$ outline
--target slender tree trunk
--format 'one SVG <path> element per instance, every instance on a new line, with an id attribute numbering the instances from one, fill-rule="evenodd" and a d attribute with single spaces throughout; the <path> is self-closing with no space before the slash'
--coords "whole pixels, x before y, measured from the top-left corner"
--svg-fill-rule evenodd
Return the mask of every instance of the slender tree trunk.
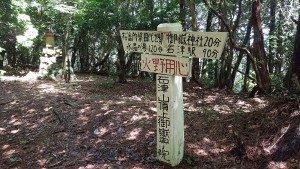
<path id="1" fill-rule="evenodd" d="M 236 62 L 231 74 L 230 85 L 229 84 L 230 89 L 233 89 L 235 77 L 236 77 L 236 74 L 241 63 L 244 53 L 244 51 L 240 51 Z M 252 26 L 251 21 L 250 19 L 247 26 L 246 34 L 243 42 L 242 47 L 244 47 L 249 43 L 250 39 L 251 30 Z"/>
<path id="2" fill-rule="evenodd" d="M 297 29 L 295 41 L 294 52 L 293 56 L 294 58 L 294 63 L 292 67 L 292 73 L 296 75 L 297 75 L 298 79 L 298 82 L 300 82 L 300 13 L 299 16 L 297 25 Z"/>
<path id="3" fill-rule="evenodd" d="M 300 91 L 300 53 L 300 13 L 298 19 L 297 24 L 297 28 L 295 40 L 294 49 L 292 60 L 285 78 L 284 83 L 285 81 L 284 86 L 292 90 L 295 90 Z"/>
<path id="4" fill-rule="evenodd" d="M 275 25 L 276 17 L 276 9 L 277 1 L 275 0 L 271 0 L 270 5 L 270 14 L 269 35 L 269 57 L 268 55 L 269 63 L 269 69 L 270 73 L 273 73 L 274 67 L 275 49 L 275 42 L 276 42 L 275 38 L 276 32 L 275 34 L 276 23 Z"/>
<path id="5" fill-rule="evenodd" d="M 126 59 L 125 52 L 121 43 L 118 48 L 118 61 L 116 62 L 117 72 L 118 70 L 119 83 L 127 83 L 127 81 L 126 76 L 131 67 L 133 61 L 135 57 L 135 53 L 130 53 L 128 59 L 126 63 Z"/>
<path id="6" fill-rule="evenodd" d="M 213 14 L 209 9 L 206 23 L 207 24 L 206 27 L 206 32 L 210 32 L 211 30 L 212 22 Z M 202 77 L 205 77 L 207 72 L 207 59 L 203 59 L 202 70 Z"/>
<path id="7" fill-rule="evenodd" d="M 183 29 L 183 31 L 186 31 L 186 17 L 187 13 L 186 6 L 186 0 L 180 0 L 180 19 Z"/>
<path id="8" fill-rule="evenodd" d="M 193 58 L 192 71 L 192 80 L 199 83 L 198 80 L 200 76 L 200 69 L 199 62 L 199 58 Z M 196 14 L 195 4 L 194 0 L 189 0 L 190 12 L 191 12 L 192 22 L 192 31 L 196 31 L 198 30 Z"/>
<path id="9" fill-rule="evenodd" d="M 249 86 L 249 80 L 248 78 L 250 74 L 250 65 L 251 61 L 249 57 L 247 57 L 247 60 L 245 74 L 242 88 L 242 92 L 248 92 Z"/>
<path id="10" fill-rule="evenodd" d="M 227 75 L 226 76 L 227 70 L 226 72 L 228 58 L 225 57 L 225 52 L 223 52 L 221 59 L 221 67 L 219 77 L 219 88 L 221 88 L 221 89 L 225 87 Z M 223 18 L 227 18 L 227 14 L 225 0 L 221 0 L 220 2 L 220 6 L 219 6 L 221 13 L 221 14 Z M 221 30 L 222 32 L 225 31 L 225 25 L 224 23 L 220 21 L 221 23 Z M 230 50 L 231 49 L 227 47 L 227 51 L 229 49 L 229 52 L 231 51 Z M 229 53 L 228 54 L 230 60 L 230 53 Z"/>
<path id="11" fill-rule="evenodd" d="M 81 42 L 81 38 L 80 36 L 76 36 L 74 39 L 73 47 L 72 48 L 71 62 L 71 66 L 74 70 L 74 66 L 76 61 L 76 56 L 78 55 L 76 55 L 79 48 L 79 46 Z"/>
<path id="12" fill-rule="evenodd" d="M 277 38 L 276 58 L 274 65 L 275 67 L 275 72 L 276 74 L 280 74 L 282 73 L 282 69 L 283 61 L 284 52 L 283 47 L 284 49 L 283 39 L 282 37 L 284 36 L 283 29 L 284 21 L 285 17 L 282 10 L 279 10 L 279 17 L 277 27 L 278 27 L 276 36 Z M 284 6 L 284 2 L 285 1 L 281 0 L 281 6 Z"/>
<path id="13" fill-rule="evenodd" d="M 254 36 L 252 53 L 254 56 L 256 60 L 258 71 L 256 72 L 257 86 L 255 89 L 260 93 L 270 93 L 271 91 L 271 81 L 269 76 L 268 63 L 264 47 L 264 42 L 262 28 L 261 14 L 260 16 L 261 10 L 261 0 L 253 0 L 252 5 L 252 20 Z M 257 93 L 254 91 L 252 91 L 252 93 Z"/>
<path id="14" fill-rule="evenodd" d="M 215 82 L 214 87 L 216 87 L 220 86 L 219 77 L 219 71 L 220 73 L 219 68 L 219 60 L 217 60 L 215 61 L 214 70 L 214 74 L 215 72 L 214 76 Z"/>
<path id="15" fill-rule="evenodd" d="M 0 51 L 0 69 L 4 68 L 3 67 L 3 62 L 6 51 L 4 50 L 2 51 Z"/>
<path id="16" fill-rule="evenodd" d="M 118 75 L 119 79 L 118 78 L 119 83 L 127 83 L 126 75 L 125 66 L 126 60 L 125 56 L 125 52 L 122 46 L 118 48 L 118 62 L 116 63 Z"/>
<path id="17" fill-rule="evenodd" d="M 16 36 L 16 32 L 14 30 L 10 30 L 10 32 L 8 34 L 9 38 L 10 37 L 6 44 L 5 49 L 7 53 L 7 55 L 8 65 L 12 67 L 15 67 L 17 58 L 16 44 L 17 42 Z"/>

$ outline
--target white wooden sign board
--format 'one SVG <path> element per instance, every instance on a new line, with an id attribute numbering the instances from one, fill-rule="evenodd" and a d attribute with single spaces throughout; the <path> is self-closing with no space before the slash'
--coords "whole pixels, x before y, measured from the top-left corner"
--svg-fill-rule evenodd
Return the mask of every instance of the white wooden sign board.
<path id="1" fill-rule="evenodd" d="M 170 56 L 154 55 L 146 54 L 142 54 L 141 57 L 141 70 L 144 71 L 168 75 L 178 76 L 187 77 L 191 77 L 192 60 L 190 58 L 178 57 Z"/>
<path id="2" fill-rule="evenodd" d="M 175 76 L 163 75 L 157 74 L 156 84 L 157 88 L 156 90 L 157 94 L 157 155 L 158 159 L 174 166 L 180 163 L 183 156 L 184 146 L 184 128 L 183 130 L 184 122 L 183 107 L 182 82 L 182 78 L 179 76 Z"/>
<path id="3" fill-rule="evenodd" d="M 170 31 L 166 32 L 154 31 L 146 31 L 124 30 L 120 30 L 124 50 L 131 52 L 138 52 L 154 54 L 170 55 L 201 58 L 214 59 L 220 59 L 223 50 L 226 42 L 228 33 L 226 32 L 176 32 Z"/>

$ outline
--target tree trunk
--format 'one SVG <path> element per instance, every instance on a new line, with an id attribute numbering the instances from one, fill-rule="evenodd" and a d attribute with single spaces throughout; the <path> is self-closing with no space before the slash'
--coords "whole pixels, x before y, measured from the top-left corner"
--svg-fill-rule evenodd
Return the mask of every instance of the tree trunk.
<path id="1" fill-rule="evenodd" d="M 8 40 L 7 43 L 5 47 L 5 49 L 7 53 L 7 55 L 8 65 L 12 67 L 15 67 L 16 63 L 16 59 L 17 55 L 16 46 L 17 41 L 16 36 L 16 32 L 14 30 L 10 30 L 8 34 L 9 38 L 9 42 Z"/>
<path id="2" fill-rule="evenodd" d="M 131 67 L 133 61 L 135 57 L 135 54 L 133 52 L 129 54 L 129 57 L 126 63 L 126 59 L 125 52 L 121 43 L 118 48 L 118 61 L 116 63 L 117 70 L 119 79 L 118 82 L 121 83 L 127 83 L 127 81 L 126 76 Z"/>
<path id="3" fill-rule="evenodd" d="M 118 80 L 119 83 L 127 83 L 126 75 L 125 66 L 126 60 L 125 56 L 125 52 L 122 46 L 120 47 L 119 45 L 118 52 L 118 60 L 116 64 L 118 75 L 119 79 Z"/>
<path id="4" fill-rule="evenodd" d="M 295 90 L 300 91 L 300 84 L 299 86 L 300 80 L 300 13 L 298 19 L 297 24 L 297 28 L 295 40 L 294 49 L 292 60 L 288 71 L 284 81 L 285 81 L 285 87 L 287 87 L 291 90 Z"/>
<path id="5" fill-rule="evenodd" d="M 186 31 L 186 17 L 187 13 L 186 8 L 186 0 L 180 0 L 180 19 L 183 29 L 183 31 Z"/>
<path id="6" fill-rule="evenodd" d="M 198 83 L 200 82 L 198 82 L 200 75 L 200 69 L 199 62 L 199 58 L 193 58 L 192 71 L 192 80 Z M 198 30 L 196 14 L 195 4 L 194 0 L 189 0 L 190 12 L 191 12 L 192 22 L 192 31 L 196 31 Z"/>
<path id="7" fill-rule="evenodd" d="M 71 66 L 74 70 L 74 66 L 76 61 L 76 55 L 79 48 L 80 42 L 81 44 L 81 39 L 80 34 L 78 37 L 77 35 L 74 39 L 73 47 L 72 48 L 71 62 Z"/>
<path id="8" fill-rule="evenodd" d="M 240 51 L 236 62 L 231 74 L 231 77 L 229 87 L 231 89 L 233 89 L 235 77 L 243 57 L 244 53 L 244 51 Z M 249 20 L 247 27 L 246 34 L 243 42 L 242 47 L 244 47 L 248 44 L 250 40 L 251 28 L 252 27 L 251 20 Z"/>
<path id="9" fill-rule="evenodd" d="M 269 57 L 268 55 L 269 63 L 269 69 L 270 73 L 273 73 L 274 67 L 275 49 L 275 41 L 276 43 L 275 37 L 276 33 L 275 32 L 276 11 L 276 7 L 277 3 L 276 0 L 271 0 L 270 5 L 270 14 L 269 35 Z"/>
<path id="10" fill-rule="evenodd" d="M 261 14 L 260 16 L 261 10 L 261 0 L 253 0 L 252 5 L 252 20 L 254 36 L 252 53 L 256 60 L 257 65 L 256 65 L 258 70 L 256 73 L 257 84 L 257 88 L 256 88 L 259 93 L 270 93 L 271 91 L 271 81 L 269 75 L 268 67 L 268 63 L 264 47 L 264 42 L 262 28 Z"/>
<path id="11" fill-rule="evenodd" d="M 208 11 L 208 14 L 206 24 L 207 22 L 206 28 L 206 32 L 210 32 L 211 30 L 212 23 L 213 13 L 210 11 Z M 207 72 L 207 59 L 203 59 L 202 70 L 202 77 L 205 77 Z"/>
<path id="12" fill-rule="evenodd" d="M 249 81 L 248 78 L 250 74 L 250 64 L 251 62 L 249 57 L 247 57 L 247 60 L 245 74 L 242 88 L 242 92 L 248 92 L 249 85 Z"/>
<path id="13" fill-rule="evenodd" d="M 5 50 L 1 51 L 0 52 L 0 69 L 4 68 L 3 67 L 3 63 L 5 55 L 6 50 L 5 52 Z"/>
<path id="14" fill-rule="evenodd" d="M 285 20 L 284 22 L 285 17 L 282 10 L 279 10 L 279 15 L 277 33 L 276 35 L 277 39 L 276 57 L 276 60 L 274 64 L 275 68 L 275 73 L 277 74 L 281 74 L 282 72 L 283 59 L 284 53 L 285 53 L 283 49 L 284 49 L 283 39 L 284 33 L 283 28 L 284 24 Z M 281 5 L 284 6 L 284 1 L 281 1 Z"/>
<path id="15" fill-rule="evenodd" d="M 227 76 L 226 73 L 227 73 L 226 69 L 227 67 L 227 63 L 228 59 L 230 59 L 230 53 L 228 53 L 229 58 L 227 58 L 225 56 L 225 52 L 223 52 L 221 59 L 221 67 L 219 77 L 219 88 L 221 88 L 221 89 L 225 87 L 226 80 Z M 224 19 L 227 18 L 227 14 L 225 0 L 221 0 L 220 3 L 220 7 L 219 5 L 220 11 L 222 13 L 220 13 Z M 222 32 L 225 31 L 225 25 L 222 21 L 221 23 L 221 30 Z M 230 52 L 230 47 L 229 50 Z"/>

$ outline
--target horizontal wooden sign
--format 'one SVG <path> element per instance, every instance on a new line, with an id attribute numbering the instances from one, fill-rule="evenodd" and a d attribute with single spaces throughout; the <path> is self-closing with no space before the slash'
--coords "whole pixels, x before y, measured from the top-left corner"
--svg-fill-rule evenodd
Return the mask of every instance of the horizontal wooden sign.
<path id="1" fill-rule="evenodd" d="M 146 53 L 153 54 L 160 54 L 178 56 L 192 57 L 212 59 L 219 59 L 222 54 L 228 34 L 227 32 L 169 32 L 147 31 L 120 30 L 123 46 L 125 51 Z"/>
<path id="2" fill-rule="evenodd" d="M 158 55 L 142 54 L 141 57 L 141 70 L 144 71 L 161 74 L 178 76 L 187 77 L 191 77 L 192 59 L 188 58 L 181 57 L 167 56 Z"/>

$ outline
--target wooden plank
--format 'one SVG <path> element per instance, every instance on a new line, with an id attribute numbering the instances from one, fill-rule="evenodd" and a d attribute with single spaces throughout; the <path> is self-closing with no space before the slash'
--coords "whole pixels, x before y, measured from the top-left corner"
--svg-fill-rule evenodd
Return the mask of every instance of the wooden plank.
<path id="1" fill-rule="evenodd" d="M 223 50 L 227 39 L 228 33 L 226 32 L 191 32 L 169 31 L 164 30 L 162 31 L 145 31 L 125 30 L 121 30 L 120 32 L 124 49 L 125 51 L 134 52 L 139 52 L 153 54 L 157 54 L 177 56 L 194 57 L 200 58 L 215 59 L 220 59 Z"/>
<path id="2" fill-rule="evenodd" d="M 182 77 L 178 76 L 174 76 L 164 75 L 157 74 L 156 86 L 157 98 L 157 158 L 161 161 L 165 162 L 173 166 L 178 165 L 181 161 L 183 157 L 184 149 L 184 127 L 183 104 L 183 94 Z M 182 29 L 181 24 L 176 23 L 174 24 L 159 24 L 157 30 L 160 31 L 181 31 Z"/>
<path id="3" fill-rule="evenodd" d="M 178 76 L 187 77 L 191 77 L 192 59 L 188 58 L 181 57 L 167 56 L 158 55 L 142 54 L 141 57 L 141 70 L 144 71 L 168 75 Z"/>
<path id="4" fill-rule="evenodd" d="M 170 164 L 174 166 L 178 165 L 181 161 L 183 157 L 184 147 L 184 126 L 183 103 L 183 96 L 182 81 L 182 77 L 176 76 L 163 75 L 157 74 L 157 110 L 157 156 L 159 160 Z"/>

